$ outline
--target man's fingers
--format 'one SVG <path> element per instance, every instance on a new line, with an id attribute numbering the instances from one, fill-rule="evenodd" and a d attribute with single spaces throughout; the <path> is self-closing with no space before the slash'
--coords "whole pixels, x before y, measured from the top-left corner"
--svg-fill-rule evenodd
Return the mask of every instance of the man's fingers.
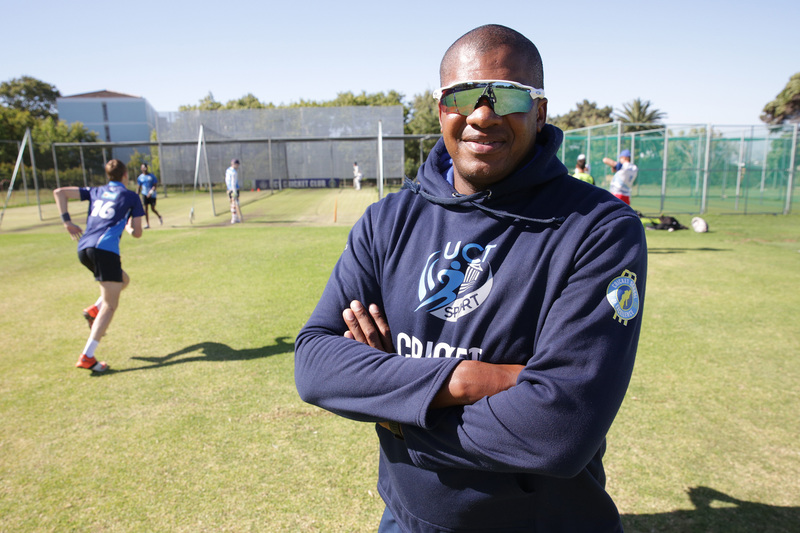
<path id="1" fill-rule="evenodd" d="M 72 224 L 68 225 L 67 229 L 69 233 L 72 240 L 79 240 L 83 232 L 82 233 L 82 228 L 76 225 Z"/>
<path id="2" fill-rule="evenodd" d="M 385 335 L 389 332 L 389 328 L 388 323 L 382 312 L 380 308 L 377 304 L 371 304 L 369 307 L 369 312 L 380 332 Z"/>
<path id="3" fill-rule="evenodd" d="M 347 338 L 352 339 L 388 353 L 395 353 L 388 322 L 377 304 L 371 304 L 367 310 L 359 300 L 351 301 L 350 307 L 344 310 L 342 316 L 349 330 L 343 334 Z"/>
<path id="4" fill-rule="evenodd" d="M 382 343 L 382 349 L 390 353 L 394 353 L 395 351 L 392 340 L 391 333 L 387 320 L 377 304 L 371 304 L 369 307 L 369 312 L 375 323 L 379 331 Z"/>
<path id="5" fill-rule="evenodd" d="M 343 311 L 342 316 L 349 330 L 343 335 L 346 337 L 355 340 L 359 342 L 366 343 L 366 338 L 361 330 L 358 320 L 352 310 L 348 308 Z"/>
<path id="6" fill-rule="evenodd" d="M 366 340 L 367 344 L 375 348 L 384 349 L 383 343 L 380 336 L 380 332 L 376 326 L 375 321 L 364 306 L 358 300 L 351 302 L 350 308 L 358 322 L 359 328 Z"/>

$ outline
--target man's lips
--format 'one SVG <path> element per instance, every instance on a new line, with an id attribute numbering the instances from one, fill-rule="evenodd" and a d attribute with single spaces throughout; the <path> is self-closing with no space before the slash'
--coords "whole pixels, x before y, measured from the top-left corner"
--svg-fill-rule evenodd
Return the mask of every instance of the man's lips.
<path id="1" fill-rule="evenodd" d="M 462 142 L 473 152 L 481 154 L 490 153 L 501 149 L 504 144 L 502 141 L 485 139 L 462 139 Z"/>

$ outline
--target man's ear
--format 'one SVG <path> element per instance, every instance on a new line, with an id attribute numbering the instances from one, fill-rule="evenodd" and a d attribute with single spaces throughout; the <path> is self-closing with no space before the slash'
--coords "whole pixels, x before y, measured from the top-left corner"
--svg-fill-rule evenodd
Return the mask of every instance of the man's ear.
<path id="1" fill-rule="evenodd" d="M 547 114 L 547 99 L 541 99 L 538 105 L 537 110 L 537 133 L 541 131 L 546 122 Z"/>

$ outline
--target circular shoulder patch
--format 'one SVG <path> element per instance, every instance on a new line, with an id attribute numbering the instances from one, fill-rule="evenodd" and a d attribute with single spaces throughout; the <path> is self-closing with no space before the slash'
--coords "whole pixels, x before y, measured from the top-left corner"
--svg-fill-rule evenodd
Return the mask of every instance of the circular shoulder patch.
<path id="1" fill-rule="evenodd" d="M 636 275 L 629 271 L 625 270 L 622 275 L 612 280 L 607 289 L 606 298 L 613 308 L 615 312 L 613 318 L 626 326 L 628 321 L 636 317 L 638 313 L 640 305 L 639 297 L 636 285 Z"/>

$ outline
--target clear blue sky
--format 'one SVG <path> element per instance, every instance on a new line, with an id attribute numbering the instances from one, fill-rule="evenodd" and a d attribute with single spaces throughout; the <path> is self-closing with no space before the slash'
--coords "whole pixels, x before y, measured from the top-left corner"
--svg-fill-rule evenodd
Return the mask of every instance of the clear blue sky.
<path id="1" fill-rule="evenodd" d="M 800 0 L 639 2 L 472 0 L 382 2 L 373 0 L 352 2 L 233 0 L 214 2 L 175 0 L 124 2 L 91 1 L 70 3 L 45 0 L 38 2 L 5 2 L 0 38 L 0 82 L 28 75 L 55 85 L 64 96 L 105 89 L 144 97 L 160 112 L 177 110 L 180 105 L 196 103 L 210 92 L 222 103 L 252 92 L 259 100 L 276 104 L 310 100 L 331 100 L 340 92 L 368 93 L 395 90 L 409 97 L 438 86 L 438 64 L 445 49 L 464 32 L 487 22 L 507 25 L 525 34 L 538 46 L 543 57 L 550 116 L 566 113 L 584 99 L 617 109 L 635 98 L 649 99 L 654 107 L 667 113 L 666 123 L 759 124 L 760 110 L 784 88 L 791 75 L 800 71 L 800 46 L 797 29 L 800 18 Z"/>

